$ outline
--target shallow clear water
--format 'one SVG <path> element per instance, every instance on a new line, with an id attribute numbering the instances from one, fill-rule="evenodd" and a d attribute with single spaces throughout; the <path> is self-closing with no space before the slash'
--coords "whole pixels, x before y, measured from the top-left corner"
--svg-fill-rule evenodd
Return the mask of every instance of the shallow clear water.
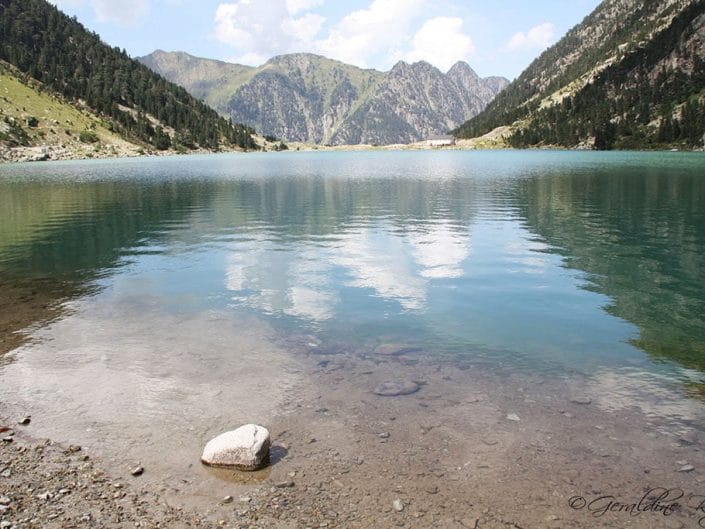
<path id="1" fill-rule="evenodd" d="M 0 285 L 53 281 L 62 286 L 46 296 L 80 302 L 83 310 L 120 304 L 128 314 L 159 314 L 173 318 L 209 313 L 233 322 L 252 317 L 267 322 L 280 336 L 310 334 L 332 351 L 360 350 L 387 341 L 421 348 L 425 357 L 561 375 L 626 369 L 692 384 L 701 382 L 705 364 L 705 155 L 672 153 L 452 152 L 288 153 L 49 163 L 0 167 Z M 181 357 L 179 379 L 188 385 L 193 363 Z M 5 333 L 42 322 L 30 314 Z M 145 353 L 141 363 L 164 362 Z M 119 336 L 121 322 L 116 318 L 113 337 Z M 137 359 L 121 368 L 137 369 Z"/>

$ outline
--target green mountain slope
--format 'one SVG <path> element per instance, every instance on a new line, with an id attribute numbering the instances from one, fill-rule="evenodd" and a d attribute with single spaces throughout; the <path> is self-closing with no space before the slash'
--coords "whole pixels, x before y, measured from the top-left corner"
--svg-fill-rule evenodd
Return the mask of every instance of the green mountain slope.
<path id="1" fill-rule="evenodd" d="M 255 148 L 252 129 L 239 125 L 234 125 L 180 87 L 157 75 L 122 51 L 102 43 L 97 35 L 88 31 L 74 19 L 68 17 L 44 0 L 0 0 L 0 58 L 14 66 L 23 74 L 40 82 L 42 88 L 61 96 L 65 100 L 96 114 L 106 121 L 107 127 L 129 141 L 162 149 L 177 145 L 187 149 L 198 148 L 216 150 L 223 146 L 237 146 L 243 148 Z"/>
<path id="2" fill-rule="evenodd" d="M 366 143 L 387 144 L 412 142 L 449 131 L 481 111 L 509 82 L 496 76 L 482 80 L 466 63 L 458 63 L 445 74 L 427 63 L 421 62 L 411 65 L 401 62 L 388 72 L 360 68 L 313 54 L 298 53 L 274 57 L 261 67 L 253 68 L 193 57 L 181 52 L 169 53 L 158 51 L 139 59 L 155 71 L 188 90 L 234 120 L 249 124 L 264 133 L 289 140 L 338 145 Z"/>
<path id="3" fill-rule="evenodd" d="M 142 150 L 146 150 L 146 146 L 134 144 L 125 140 L 109 129 L 110 123 L 86 109 L 72 104 L 43 88 L 40 82 L 29 79 L 4 61 L 0 61 L 0 160 L 11 161 L 71 158 L 105 157 L 125 155 L 136 155 Z"/>
<path id="4" fill-rule="evenodd" d="M 461 137 L 478 137 L 500 127 L 510 126 L 507 142 L 516 147 L 549 145 L 603 149 L 618 148 L 701 147 L 705 125 L 702 120 L 704 81 L 702 64 L 705 57 L 705 2 L 701 0 L 668 0 L 660 2 L 639 0 L 606 0 L 579 25 L 537 59 L 498 97 L 483 112 L 455 131 Z"/>
<path id="5" fill-rule="evenodd" d="M 228 115 L 227 104 L 233 93 L 241 86 L 250 80 L 257 72 L 257 68 L 214 60 L 198 58 L 183 52 L 166 52 L 159 49 L 149 55 L 137 59 L 142 63 L 155 72 L 184 88 L 193 96 L 203 101 L 223 115 Z"/>

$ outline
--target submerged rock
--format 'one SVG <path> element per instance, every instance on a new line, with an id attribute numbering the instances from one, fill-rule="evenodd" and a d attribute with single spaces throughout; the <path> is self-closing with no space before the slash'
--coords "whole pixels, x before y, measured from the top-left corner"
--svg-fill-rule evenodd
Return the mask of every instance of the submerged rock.
<path id="1" fill-rule="evenodd" d="M 697 444 L 698 439 L 695 431 L 690 430 L 680 435 L 679 439 L 682 444 L 691 445 Z"/>
<path id="2" fill-rule="evenodd" d="M 411 381 L 390 381 L 382 383 L 375 388 L 374 392 L 376 395 L 393 397 L 394 396 L 409 395 L 416 392 L 420 389 L 420 385 L 418 383 Z"/>
<path id="3" fill-rule="evenodd" d="M 570 402 L 575 404 L 582 405 L 589 405 L 592 403 L 592 399 L 589 397 L 585 395 L 575 395 L 570 398 Z"/>
<path id="4" fill-rule="evenodd" d="M 405 354 L 409 354 L 419 352 L 421 349 L 417 347 L 412 347 L 399 344 L 391 343 L 388 343 L 379 345 L 375 349 L 375 353 L 379 355 L 388 356 L 400 356 Z"/>
<path id="5" fill-rule="evenodd" d="M 251 471 L 260 469 L 268 465 L 269 461 L 270 437 L 269 431 L 265 427 L 249 424 L 232 431 L 224 433 L 210 441 L 204 449 L 201 460 L 206 465 L 217 467 L 234 468 L 240 470 Z"/>

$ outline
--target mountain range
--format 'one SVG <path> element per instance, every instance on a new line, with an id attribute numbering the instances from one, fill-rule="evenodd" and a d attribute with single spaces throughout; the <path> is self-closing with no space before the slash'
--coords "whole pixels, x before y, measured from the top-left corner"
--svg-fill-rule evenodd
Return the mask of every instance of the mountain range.
<path id="1" fill-rule="evenodd" d="M 313 54 L 300 53 L 274 57 L 258 68 L 194 57 L 183 52 L 166 52 L 158 50 L 138 60 L 167 79 L 183 87 L 191 93 L 234 121 L 252 126 L 262 133 L 286 140 L 335 145 L 350 144 L 378 144 L 411 143 L 435 135 L 447 133 L 484 109 L 509 83 L 504 77 L 480 78 L 467 63 L 458 62 L 446 74 L 424 61 L 411 64 L 399 62 L 388 72 L 360 68 Z"/>
<path id="2" fill-rule="evenodd" d="M 389 72 L 363 69 L 316 55 L 301 53 L 274 57 L 258 68 L 194 57 L 182 52 L 155 52 L 137 61 L 100 41 L 98 36 L 45 0 L 0 0 L 0 159 L 15 159 L 12 151 L 31 146 L 50 147 L 60 156 L 107 156 L 158 150 L 218 150 L 222 148 L 257 149 L 254 131 L 291 141 L 336 145 L 411 143 L 452 130 L 457 137 L 485 139 L 476 145 L 610 149 L 705 148 L 705 0 L 605 0 L 555 45 L 546 50 L 512 83 L 501 77 L 480 78 L 465 62 L 459 62 L 445 73 L 425 62 L 396 64 Z M 40 157 L 57 157 L 42 151 Z"/>
<path id="3" fill-rule="evenodd" d="M 506 143 L 514 147 L 553 146 L 604 149 L 683 148 L 702 148 L 705 138 L 705 0 L 606 0 L 556 44 L 542 54 L 482 112 L 454 131 L 459 137 L 472 138 L 493 132 L 492 137 L 504 137 Z"/>

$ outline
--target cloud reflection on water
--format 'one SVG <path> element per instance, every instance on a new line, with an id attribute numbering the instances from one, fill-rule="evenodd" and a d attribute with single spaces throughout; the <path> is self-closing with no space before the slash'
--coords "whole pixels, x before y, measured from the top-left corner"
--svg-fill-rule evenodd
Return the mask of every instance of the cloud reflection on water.
<path id="1" fill-rule="evenodd" d="M 335 306 L 340 300 L 336 293 L 333 276 L 338 272 L 343 274 L 345 285 L 350 288 L 374 291 L 372 296 L 396 303 L 404 310 L 415 311 L 424 309 L 427 302 L 429 282 L 433 280 L 461 278 L 464 274 L 463 265 L 470 256 L 470 235 L 447 222 L 420 227 L 407 234 L 393 234 L 389 225 L 368 225 L 338 236 L 336 244 L 325 248 L 309 245 L 305 250 L 291 251 L 279 251 L 278 245 L 261 236 L 239 245 L 228 255 L 225 274 L 226 288 L 235 293 L 238 301 L 268 313 L 281 313 L 313 321 L 325 321 L 336 316 Z"/>

